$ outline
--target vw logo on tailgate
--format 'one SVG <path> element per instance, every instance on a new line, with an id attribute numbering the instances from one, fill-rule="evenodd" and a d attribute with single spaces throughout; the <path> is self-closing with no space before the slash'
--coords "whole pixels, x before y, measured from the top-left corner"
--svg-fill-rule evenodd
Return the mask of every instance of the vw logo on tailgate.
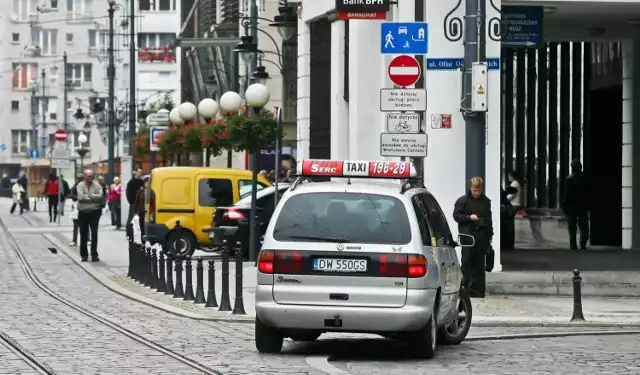
<path id="1" fill-rule="evenodd" d="M 343 251 L 344 249 L 344 244 L 340 243 L 339 242 L 336 246 L 337 250 L 339 251 Z"/>

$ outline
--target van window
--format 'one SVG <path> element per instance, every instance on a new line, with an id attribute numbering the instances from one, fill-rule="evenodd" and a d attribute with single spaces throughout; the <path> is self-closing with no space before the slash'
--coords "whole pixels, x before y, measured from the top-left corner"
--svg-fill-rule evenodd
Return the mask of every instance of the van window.
<path id="1" fill-rule="evenodd" d="M 311 193 L 295 195 L 284 202 L 273 231 L 273 238 L 278 241 L 333 242 L 358 243 L 383 244 L 408 244 L 411 240 L 410 224 L 404 204 L 398 199 L 394 197 L 374 194 L 355 193 L 326 192 L 328 193 Z"/>
<path id="2" fill-rule="evenodd" d="M 251 180 L 239 180 L 238 183 L 239 189 L 240 199 L 244 198 L 250 195 L 251 194 L 252 182 Z M 259 181 L 258 180 L 257 185 L 257 191 L 259 191 L 267 187 L 268 186 Z"/>
<path id="3" fill-rule="evenodd" d="M 422 240 L 423 245 L 427 246 L 431 246 L 431 236 L 428 225 L 426 217 L 426 212 L 422 202 L 419 195 L 417 195 L 412 198 L 412 203 L 421 234 Z"/>
<path id="4" fill-rule="evenodd" d="M 198 201 L 200 206 L 205 207 L 228 206 L 234 204 L 233 191 L 231 180 L 227 179 L 208 179 L 204 178 L 199 180 L 198 187 Z"/>

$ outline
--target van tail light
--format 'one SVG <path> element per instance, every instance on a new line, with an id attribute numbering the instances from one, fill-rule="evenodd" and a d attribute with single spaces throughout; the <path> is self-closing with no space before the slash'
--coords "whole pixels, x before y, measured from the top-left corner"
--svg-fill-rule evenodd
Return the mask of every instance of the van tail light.
<path id="1" fill-rule="evenodd" d="M 223 214 L 223 220 L 236 220 L 234 221 L 246 219 L 245 215 L 241 212 L 236 209 L 232 208 L 225 210 Z"/>
<path id="2" fill-rule="evenodd" d="M 261 250 L 258 257 L 258 270 L 263 273 L 270 274 L 274 274 L 274 251 L 270 250 Z"/>
<path id="3" fill-rule="evenodd" d="M 379 275 L 383 277 L 396 277 L 417 278 L 425 276 L 427 271 L 427 263 L 426 258 L 422 255 L 409 255 L 387 254 L 381 254 L 379 257 Z"/>
<path id="4" fill-rule="evenodd" d="M 263 273 L 272 274 L 299 274 L 302 270 L 302 253 L 295 251 L 284 251 L 262 250 L 259 255 L 258 260 L 258 270 Z"/>

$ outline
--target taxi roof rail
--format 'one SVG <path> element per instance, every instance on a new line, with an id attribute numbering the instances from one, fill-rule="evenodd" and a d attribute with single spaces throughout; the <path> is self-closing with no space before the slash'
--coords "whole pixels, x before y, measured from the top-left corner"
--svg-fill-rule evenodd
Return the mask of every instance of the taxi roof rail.
<path id="1" fill-rule="evenodd" d="M 425 188 L 425 186 L 422 180 L 420 179 L 408 179 L 403 181 L 401 185 L 400 194 L 404 194 L 406 192 L 410 189 L 415 188 Z"/>

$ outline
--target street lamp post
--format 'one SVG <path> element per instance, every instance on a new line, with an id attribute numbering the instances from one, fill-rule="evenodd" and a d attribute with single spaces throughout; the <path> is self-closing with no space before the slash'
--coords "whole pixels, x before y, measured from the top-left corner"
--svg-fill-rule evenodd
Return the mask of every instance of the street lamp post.
<path id="1" fill-rule="evenodd" d="M 257 208 L 256 204 L 257 196 L 257 180 L 258 172 L 257 157 L 259 150 L 250 150 L 251 152 L 252 185 L 251 195 L 250 226 L 250 261 L 255 261 L 257 257 L 258 238 L 257 233 Z M 255 83 L 248 87 L 245 93 L 245 99 L 251 110 L 251 117 L 257 118 L 259 112 L 268 102 L 270 98 L 270 94 L 268 88 L 264 85 L 260 83 Z"/>
<path id="2" fill-rule="evenodd" d="M 80 167 L 81 171 L 84 171 L 84 158 L 88 152 L 90 150 L 85 148 L 84 149 L 84 145 L 87 141 L 87 138 L 85 134 L 81 133 L 78 137 L 78 142 L 80 146 L 80 148 L 76 150 L 76 151 L 80 157 Z"/>
<path id="3" fill-rule="evenodd" d="M 109 7 L 108 11 L 109 25 L 108 65 L 107 67 L 108 87 L 108 107 L 109 105 L 107 116 L 108 144 L 108 168 L 107 183 L 111 183 L 115 175 L 115 157 L 114 153 L 115 145 L 115 89 L 115 81 L 116 73 L 114 52 L 114 16 L 116 5 L 116 0 L 108 0 Z"/>

